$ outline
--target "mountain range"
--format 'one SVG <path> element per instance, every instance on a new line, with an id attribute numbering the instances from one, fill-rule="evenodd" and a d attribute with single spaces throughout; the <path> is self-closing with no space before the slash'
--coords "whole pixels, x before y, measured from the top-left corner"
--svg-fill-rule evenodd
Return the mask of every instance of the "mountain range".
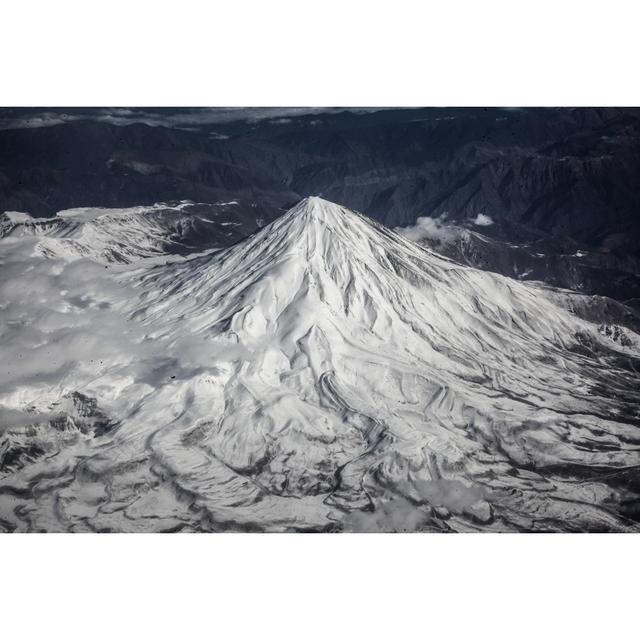
<path id="1" fill-rule="evenodd" d="M 237 202 L 236 212 L 249 234 L 281 214 L 305 196 L 318 195 L 363 212 L 389 227 L 412 227 L 420 217 L 471 230 L 462 247 L 443 242 L 435 248 L 458 259 L 463 251 L 466 263 L 524 279 L 534 279 L 592 294 L 611 297 L 638 308 L 640 297 L 639 268 L 640 224 L 637 183 L 640 172 L 640 113 L 637 109 L 571 108 L 547 109 L 435 108 L 374 110 L 270 109 L 227 110 L 129 109 L 5 109 L 0 124 L 0 211 L 24 212 L 37 217 L 50 217 L 62 210 L 81 207 L 124 208 L 189 200 L 195 203 Z M 491 222 L 477 226 L 477 219 Z"/>

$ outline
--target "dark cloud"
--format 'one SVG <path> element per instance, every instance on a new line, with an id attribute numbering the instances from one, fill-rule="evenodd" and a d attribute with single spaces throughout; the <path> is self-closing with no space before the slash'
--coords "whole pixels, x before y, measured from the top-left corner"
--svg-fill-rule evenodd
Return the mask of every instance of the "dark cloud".
<path id="1" fill-rule="evenodd" d="M 25 108 L 0 109 L 0 129 L 10 129 L 33 128 L 52 126 L 76 120 L 91 120 L 119 125 L 127 125 L 135 123 L 184 129 L 195 129 L 221 124 L 244 121 L 248 122 L 272 119 L 276 123 L 289 122 L 291 117 L 348 111 L 357 113 L 381 110 L 375 107 L 336 107 L 332 108 L 316 107 L 222 107 L 200 108 L 115 108 L 49 108 L 45 109 Z"/>

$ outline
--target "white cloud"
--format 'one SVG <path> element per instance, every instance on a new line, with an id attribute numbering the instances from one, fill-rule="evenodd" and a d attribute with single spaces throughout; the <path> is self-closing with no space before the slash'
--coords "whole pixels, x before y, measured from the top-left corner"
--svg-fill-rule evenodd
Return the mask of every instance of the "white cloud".
<path id="1" fill-rule="evenodd" d="M 461 235 L 462 230 L 456 227 L 443 224 L 440 218 L 434 218 L 425 216 L 417 219 L 415 225 L 404 227 L 396 227 L 395 231 L 406 238 L 415 242 L 419 242 L 427 240 L 439 244 L 451 244 Z"/>
<path id="2" fill-rule="evenodd" d="M 49 413 L 30 413 L 6 407 L 0 404 L 0 432 L 17 429 L 50 419 L 53 414 Z"/>
<path id="3" fill-rule="evenodd" d="M 489 226 L 495 223 L 494 222 L 491 217 L 483 213 L 479 213 L 476 218 L 472 221 L 474 225 L 481 226 Z"/>
<path id="4" fill-rule="evenodd" d="M 84 258 L 71 261 L 42 259 L 33 249 L 38 238 L 22 237 L 3 241 L 0 245 L 0 341 L 2 345 L 2 366 L 0 370 L 0 419 L 7 418 L 9 422 L 19 421 L 22 416 L 6 411 L 25 407 L 25 402 L 45 398 L 44 390 L 53 386 L 64 392 L 84 389 L 77 386 L 80 380 L 92 384 L 104 375 L 122 376 L 157 389 L 171 378 L 189 378 L 204 370 L 213 371 L 221 360 L 248 358 L 248 351 L 244 347 L 213 340 L 204 341 L 188 334 L 173 340 L 150 336 L 142 324 L 131 320 L 119 306 L 136 295 L 132 287 L 103 265 Z"/>

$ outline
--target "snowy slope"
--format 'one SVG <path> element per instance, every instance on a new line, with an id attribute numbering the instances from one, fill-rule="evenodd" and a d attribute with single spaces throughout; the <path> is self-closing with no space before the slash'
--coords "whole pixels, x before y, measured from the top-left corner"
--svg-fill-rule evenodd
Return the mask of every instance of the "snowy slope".
<path id="1" fill-rule="evenodd" d="M 640 463 L 639 337 L 627 329 L 604 330 L 570 312 L 573 296 L 456 264 L 351 211 L 317 198 L 309 198 L 251 237 L 228 249 L 164 265 L 148 259 L 106 271 L 84 258 L 28 259 L 57 265 L 58 275 L 43 290 L 50 311 L 28 330 L 23 318 L 39 314 L 22 302 L 3 306 L 11 338 L 33 333 L 38 344 L 0 385 L 7 444 L 0 486 L 0 519 L 8 529 L 83 530 L 496 530 L 635 530 L 638 517 L 638 467 Z M 4 248 L 4 263 L 23 274 L 25 248 L 13 238 Z M 4 354 L 13 361 L 26 356 L 21 348 Z M 45 352 L 56 365 L 44 366 Z"/>
<path id="2" fill-rule="evenodd" d="M 54 218 L 33 218 L 28 214 L 17 212 L 6 212 L 0 216 L 0 237 L 25 237 L 32 236 L 39 239 L 34 248 L 35 252 L 46 257 L 60 257 L 64 258 L 87 257 L 95 261 L 106 263 L 131 263 L 146 258 L 193 252 L 199 249 L 215 249 L 236 242 L 247 234 L 243 224 L 233 214 L 233 207 L 237 202 L 222 202 L 212 205 L 200 205 L 187 200 L 176 205 L 160 204 L 119 209 L 85 207 L 60 211 Z M 207 246 L 200 246 L 203 240 Z"/>

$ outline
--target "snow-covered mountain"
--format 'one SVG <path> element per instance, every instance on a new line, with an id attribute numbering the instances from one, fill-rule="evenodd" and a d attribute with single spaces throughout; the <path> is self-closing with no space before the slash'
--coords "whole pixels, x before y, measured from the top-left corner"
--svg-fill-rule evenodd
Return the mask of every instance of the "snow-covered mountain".
<path id="1" fill-rule="evenodd" d="M 238 201 L 221 202 L 208 205 L 184 201 L 176 204 L 160 204 L 119 209 L 85 207 L 60 211 L 54 218 L 35 218 L 23 212 L 6 212 L 0 216 L 0 238 L 31 236 L 39 238 L 34 251 L 46 257 L 86 257 L 102 263 L 131 263 L 145 258 L 187 254 L 205 250 L 211 250 L 231 245 L 257 229 L 256 215 L 251 216 L 251 221 L 237 214 Z"/>
<path id="2" fill-rule="evenodd" d="M 157 260 L 143 250 L 147 229 L 136 223 L 118 226 L 119 255 L 136 254 L 136 260 L 117 260 L 88 240 L 94 251 L 41 251 L 41 236 L 10 232 L 0 242 L 2 266 L 2 360 L 8 364 L 0 382 L 0 524 L 10 530 L 323 530 L 530 531 L 637 530 L 640 456 L 640 335 L 610 322 L 583 297 L 459 265 L 347 209 L 317 198 L 307 198 L 274 222 L 236 245 L 178 260 Z M 44 240 L 58 241 L 55 230 L 45 229 Z M 103 247 L 112 227 L 101 225 Z"/>

